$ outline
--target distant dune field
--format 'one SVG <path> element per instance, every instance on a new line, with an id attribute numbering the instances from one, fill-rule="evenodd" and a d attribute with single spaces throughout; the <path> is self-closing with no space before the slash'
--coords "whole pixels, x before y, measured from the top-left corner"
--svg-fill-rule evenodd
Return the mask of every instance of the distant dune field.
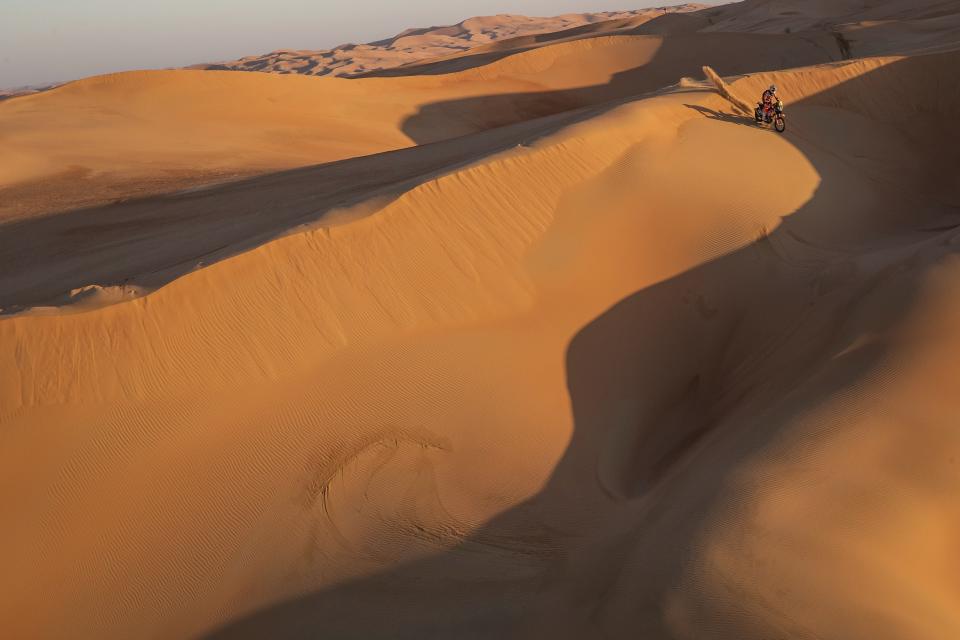
<path id="1" fill-rule="evenodd" d="M 518 15 L 502 15 L 470 18 L 454 25 L 409 29 L 392 38 L 366 44 L 347 44 L 330 50 L 304 51 L 283 50 L 226 62 L 195 65 L 195 68 L 221 70 L 254 71 L 316 75 L 348 76 L 387 69 L 473 50 L 486 46 L 498 47 L 516 45 L 516 39 L 546 37 L 573 29 L 591 29 L 628 21 L 638 24 L 661 16 L 665 13 L 689 12 L 705 8 L 704 4 L 689 3 L 665 8 L 562 15 L 554 17 L 530 17 Z"/>

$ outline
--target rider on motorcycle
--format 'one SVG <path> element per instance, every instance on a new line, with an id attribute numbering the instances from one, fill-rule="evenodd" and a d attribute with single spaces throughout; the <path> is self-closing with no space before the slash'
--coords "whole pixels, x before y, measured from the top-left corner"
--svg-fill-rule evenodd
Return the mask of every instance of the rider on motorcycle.
<path id="1" fill-rule="evenodd" d="M 768 89 L 763 92 L 761 103 L 763 107 L 764 116 L 769 116 L 773 110 L 779 99 L 777 95 L 777 89 L 776 85 L 771 85 Z"/>

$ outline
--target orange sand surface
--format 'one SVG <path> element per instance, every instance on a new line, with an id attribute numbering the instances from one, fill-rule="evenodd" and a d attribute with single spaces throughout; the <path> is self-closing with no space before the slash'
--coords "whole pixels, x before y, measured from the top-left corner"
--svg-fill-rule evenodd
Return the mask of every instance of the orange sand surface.
<path id="1" fill-rule="evenodd" d="M 941 640 L 960 637 L 960 103 L 958 2 L 751 0 L 517 47 L 437 59 L 379 77 L 354 79 L 192 70 L 107 75 L 0 102 L 0 542 L 0 628 L 8 638 L 545 638 Z M 773 82 L 786 102 L 786 133 L 759 126 L 733 102 L 752 103 Z M 703 75 L 704 64 L 717 68 L 730 102 Z"/>

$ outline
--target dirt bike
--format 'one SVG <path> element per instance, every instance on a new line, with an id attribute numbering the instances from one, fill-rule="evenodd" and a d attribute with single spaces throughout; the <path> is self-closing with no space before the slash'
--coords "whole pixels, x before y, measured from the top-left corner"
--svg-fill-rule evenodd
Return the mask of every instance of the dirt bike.
<path id="1" fill-rule="evenodd" d="M 785 122 L 785 117 L 784 108 L 782 100 L 778 100 L 774 106 L 772 114 L 764 109 L 763 103 L 758 103 L 758 107 L 755 111 L 755 119 L 757 124 L 772 124 L 777 132 L 783 133 L 786 127 Z"/>

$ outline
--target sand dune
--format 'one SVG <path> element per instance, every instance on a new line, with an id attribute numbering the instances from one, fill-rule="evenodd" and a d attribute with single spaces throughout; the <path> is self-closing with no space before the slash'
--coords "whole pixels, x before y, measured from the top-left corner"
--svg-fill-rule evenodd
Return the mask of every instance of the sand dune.
<path id="1" fill-rule="evenodd" d="M 742 3 L 699 11 L 605 20 L 558 32 L 510 38 L 413 65 L 368 74 L 361 80 L 187 71 L 135 72 L 88 79 L 42 93 L 0 103 L 0 124 L 4 129 L 4 154 L 0 159 L 0 222 L 151 195 L 317 163 L 329 162 L 442 140 L 653 91 L 698 74 L 704 63 L 731 75 L 862 56 L 951 49 L 959 40 L 960 8 L 954 3 L 929 0 L 912 12 L 901 2 L 800 3 L 790 12 L 778 3 Z M 478 33 L 499 23 L 479 19 L 454 28 Z M 795 30 L 786 35 L 780 20 L 772 26 L 760 18 L 787 14 Z M 857 6 L 868 19 L 854 20 Z"/>
<path id="2" fill-rule="evenodd" d="M 960 636 L 960 589 L 953 566 L 960 525 L 960 436 L 957 431 L 960 294 L 960 49 L 842 61 L 829 31 L 808 42 L 792 33 L 698 33 L 670 27 L 671 33 L 567 38 L 455 71 L 359 80 L 201 71 L 126 74 L 97 78 L 0 104 L 5 141 L 21 160 L 1 162 L 8 183 L 0 239 L 0 498 L 3 508 L 0 627 L 11 638 L 580 638 L 941 640 Z M 77 197 L 58 174 L 76 164 L 130 185 L 188 166 L 210 175 L 323 163 L 186 191 L 49 215 L 50 195 L 25 205 L 27 184 Z M 875 3 L 848 3 L 900 46 L 943 49 L 953 37 L 949 14 L 870 19 Z M 749 104 L 773 81 L 789 101 L 786 135 L 758 127 L 700 77 L 701 65 L 714 64 L 737 100 Z M 831 11 L 840 4 L 753 1 L 729 8 L 752 30 L 761 10 Z"/>
<path id="3" fill-rule="evenodd" d="M 794 38 L 777 42 L 777 54 L 767 55 L 775 40 L 771 35 L 693 34 L 672 36 L 608 36 L 567 41 L 510 55 L 482 65 L 474 60 L 452 60 L 438 65 L 466 66 L 465 70 L 451 73 L 451 67 L 424 69 L 420 75 L 359 80 L 201 71 L 132 72 L 92 78 L 40 94 L 0 103 L 0 122 L 8 132 L 0 165 L 0 220 L 11 220 L 134 197 L 141 197 L 281 169 L 333 161 L 447 139 L 656 90 L 697 72 L 706 63 L 732 73 L 827 61 L 832 39 Z"/>
<path id="4" fill-rule="evenodd" d="M 0 103 L 0 123 L 5 129 L 5 154 L 0 160 L 0 222 L 173 191 L 295 167 L 334 161 L 454 138 L 505 125 L 650 92 L 697 74 L 705 63 L 729 74 L 791 67 L 857 56 L 948 49 L 960 42 L 960 5 L 930 0 L 924 9 L 908 15 L 902 3 L 879 3 L 863 13 L 871 19 L 846 23 L 858 2 L 843 4 L 800 3 L 789 16 L 799 31 L 784 34 L 780 28 L 755 33 L 759 16 L 785 13 L 778 3 L 743 3 L 694 12 L 601 21 L 579 29 L 508 39 L 461 54 L 381 72 L 360 80 L 198 71 L 133 72 L 86 79 L 54 90 Z M 481 20 L 458 27 L 474 33 L 487 23 Z M 799 30 L 817 20 L 817 28 Z"/>

